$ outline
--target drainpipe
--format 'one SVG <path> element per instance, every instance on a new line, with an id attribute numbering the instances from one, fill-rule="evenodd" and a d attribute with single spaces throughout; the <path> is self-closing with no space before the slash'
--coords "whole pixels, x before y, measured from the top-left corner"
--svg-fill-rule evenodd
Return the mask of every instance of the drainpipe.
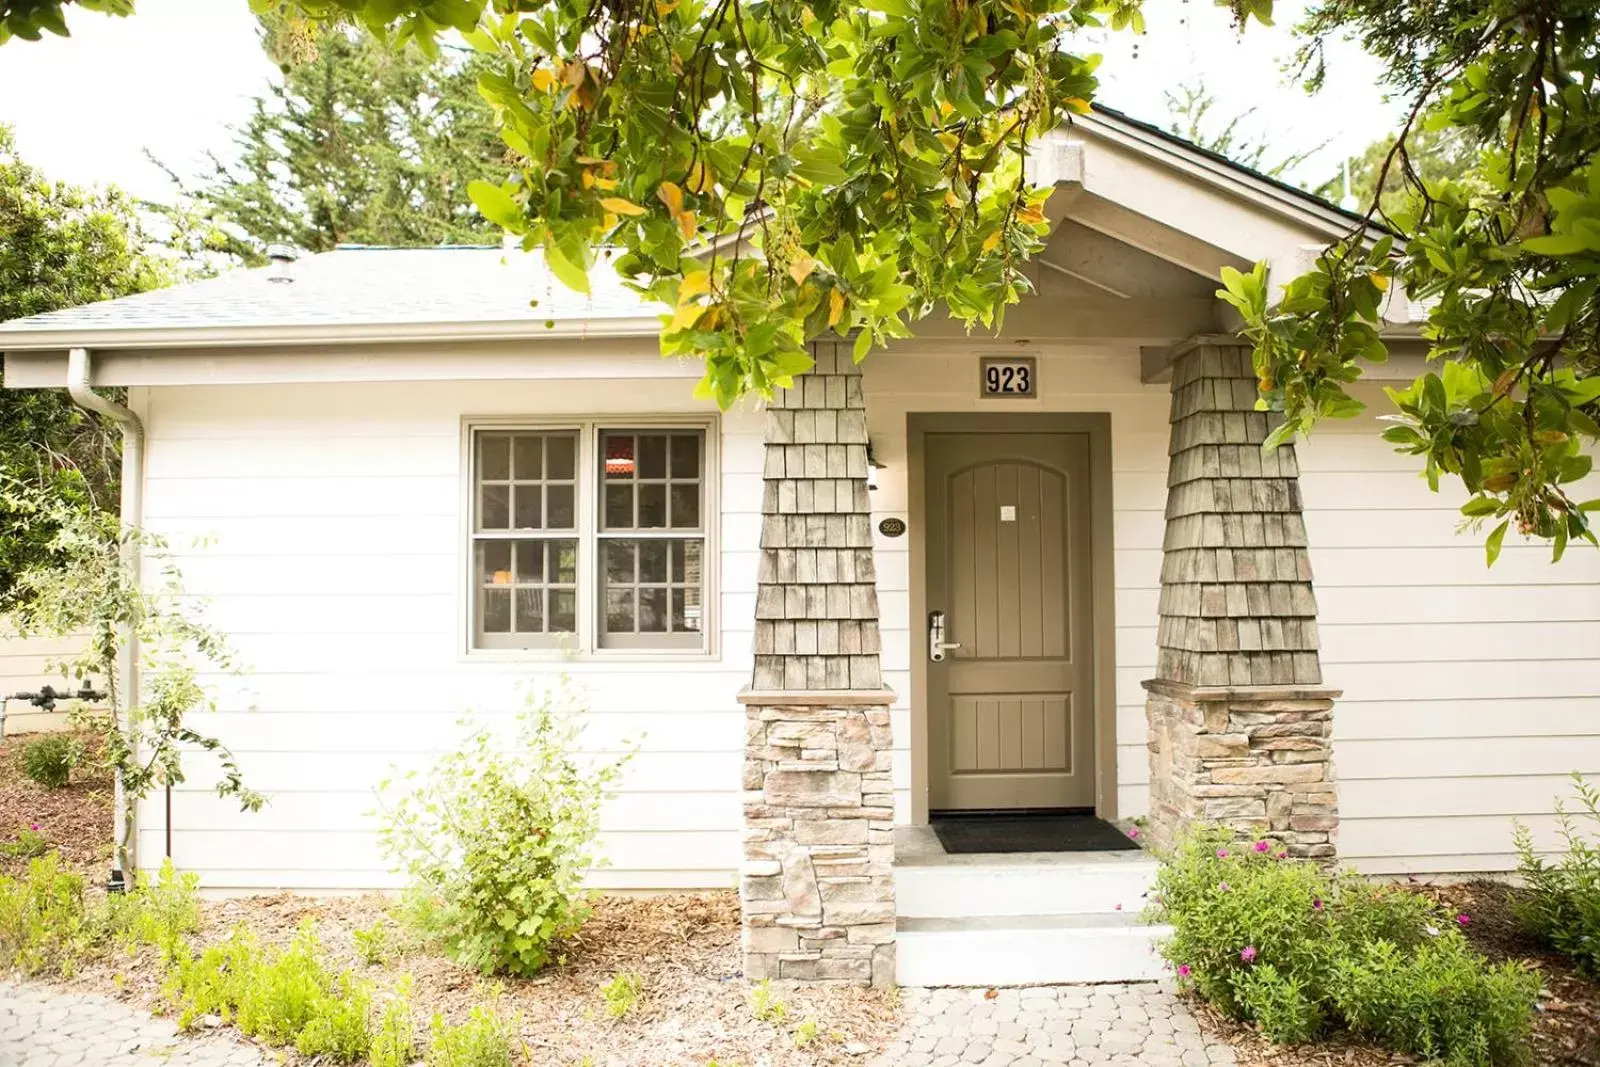
<path id="1" fill-rule="evenodd" d="M 141 529 L 145 434 L 141 421 L 131 410 L 94 392 L 91 387 L 91 361 L 88 349 L 74 348 L 68 353 L 67 390 L 72 400 L 82 408 L 110 419 L 121 427 L 123 444 L 120 489 L 121 560 L 125 570 L 142 587 L 140 547 L 136 538 L 129 535 Z M 108 889 L 118 891 L 131 883 L 137 867 L 134 813 L 126 794 L 120 773 L 114 785 L 114 866 Z M 130 710 L 136 702 L 138 691 L 137 669 L 138 661 L 131 624 L 119 623 L 116 699 L 119 728 L 128 731 Z"/>

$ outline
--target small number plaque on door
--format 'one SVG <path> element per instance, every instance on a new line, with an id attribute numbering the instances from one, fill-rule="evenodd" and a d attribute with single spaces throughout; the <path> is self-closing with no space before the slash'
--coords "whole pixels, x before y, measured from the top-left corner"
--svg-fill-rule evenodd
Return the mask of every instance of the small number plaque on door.
<path id="1" fill-rule="evenodd" d="M 1037 396 L 1037 384 L 1036 361 L 1034 357 L 980 357 L 980 396 L 986 398 L 1032 398 Z"/>

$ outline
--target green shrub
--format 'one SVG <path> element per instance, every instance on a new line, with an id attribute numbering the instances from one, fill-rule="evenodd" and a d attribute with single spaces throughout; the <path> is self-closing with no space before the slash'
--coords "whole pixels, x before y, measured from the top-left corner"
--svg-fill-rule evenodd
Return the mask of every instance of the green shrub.
<path id="1" fill-rule="evenodd" d="M 46 734 L 29 742 L 23 749 L 23 766 L 25 774 L 34 782 L 48 789 L 61 789 L 69 783 L 71 771 L 81 759 L 81 748 L 73 739 L 60 734 Z"/>
<path id="2" fill-rule="evenodd" d="M 1256 1024 L 1265 1036 L 1279 1042 L 1306 1042 L 1330 1027 L 1346 1026 L 1398 1050 L 1440 1058 L 1455 1067 L 1495 1067 L 1522 1062 L 1539 985 L 1538 975 L 1513 964 L 1493 968 L 1468 946 L 1456 923 L 1421 895 L 1369 883 L 1352 874 L 1329 875 L 1314 864 L 1288 860 L 1269 842 L 1237 842 L 1226 831 L 1200 830 L 1183 839 L 1158 876 L 1155 916 L 1171 923 L 1175 934 L 1161 948 L 1183 982 L 1229 1015 Z"/>
<path id="3" fill-rule="evenodd" d="M 27 975 L 44 974 L 73 975 L 95 941 L 95 930 L 85 903 L 83 877 L 62 867 L 58 854 L 52 852 L 31 860 L 22 879 L 0 876 L 0 969 L 14 967 Z"/>
<path id="4" fill-rule="evenodd" d="M 381 918 L 368 928 L 353 930 L 353 940 L 358 955 L 367 966 L 374 966 L 384 963 L 389 957 L 388 930 Z"/>
<path id="5" fill-rule="evenodd" d="M 582 708 L 564 685 L 551 693 L 530 695 L 510 747 L 484 726 L 471 731 L 460 748 L 442 757 L 420 782 L 408 781 L 387 811 L 380 839 L 386 853 L 433 905 L 434 914 L 422 921 L 456 961 L 488 973 L 532 976 L 550 961 L 557 945 L 577 931 L 589 914 L 581 879 L 596 862 L 595 843 L 601 806 L 626 759 L 590 766 L 577 757 Z"/>
<path id="6" fill-rule="evenodd" d="M 1407 952 L 1386 941 L 1370 942 L 1355 956 L 1337 961 L 1333 993 L 1339 1008 L 1352 1030 L 1369 1036 L 1398 1051 L 1445 1062 L 1453 1067 L 1518 1063 L 1526 1060 L 1532 1009 L 1542 983 L 1538 974 L 1510 962 L 1492 968 L 1458 936 L 1439 936 L 1417 946 L 1414 952 Z"/>
<path id="7" fill-rule="evenodd" d="M 468 1020 L 458 1026 L 448 1026 L 438 1014 L 433 1017 L 430 1030 L 431 1039 L 426 1058 L 427 1067 L 511 1067 L 518 1055 L 517 1025 L 486 1006 L 480 1005 L 472 1008 Z"/>
<path id="8" fill-rule="evenodd" d="M 635 1006 L 642 989 L 642 980 L 638 974 L 629 972 L 619 972 L 600 987 L 608 1016 L 614 1019 L 624 1018 Z"/>
<path id="9" fill-rule="evenodd" d="M 351 1064 L 367 1058 L 372 1044 L 371 1016 L 372 1002 L 371 990 L 368 984 L 347 973 L 338 977 L 333 990 L 314 1000 L 309 1018 L 294 1040 L 294 1047 L 301 1055 L 325 1057 L 333 1062 Z"/>
<path id="10" fill-rule="evenodd" d="M 178 955 L 187 937 L 201 927 L 198 894 L 199 876 L 192 873 L 179 874 L 168 857 L 153 880 L 147 872 L 139 872 L 131 892 L 108 898 L 110 931 L 128 945 L 145 944 L 156 947 L 168 958 Z"/>
<path id="11" fill-rule="evenodd" d="M 384 1002 L 377 1026 L 370 1045 L 369 1056 L 372 1067 L 408 1067 L 416 1059 L 413 1017 L 411 1002 L 412 984 L 409 976 L 403 976 L 393 994 Z"/>
<path id="12" fill-rule="evenodd" d="M 260 966 L 261 949 L 253 934 L 242 926 L 235 929 L 224 942 L 207 947 L 197 955 L 189 951 L 181 952 L 170 960 L 163 986 L 162 995 L 168 1009 L 176 1014 L 179 1027 L 187 1029 L 205 1015 L 215 1015 L 226 1021 L 232 1021 L 248 986 Z"/>
<path id="13" fill-rule="evenodd" d="M 774 991 L 769 980 L 763 979 L 752 987 L 749 1000 L 752 1015 L 756 1020 L 781 1024 L 787 1016 L 787 1007 L 778 994 Z"/>
<path id="14" fill-rule="evenodd" d="M 44 834 L 39 831 L 36 825 L 19 831 L 15 839 L 0 846 L 0 855 L 17 859 L 28 859 L 42 856 L 49 851 L 49 843 Z"/>
<path id="15" fill-rule="evenodd" d="M 319 957 L 319 944 L 309 919 L 298 931 L 288 947 L 280 953 L 259 957 L 240 993 L 235 1016 L 236 1025 L 246 1034 L 278 1046 L 292 1045 L 312 1018 L 331 984 L 329 976 Z"/>
<path id="16" fill-rule="evenodd" d="M 1556 804 L 1559 831 L 1565 847 L 1554 864 L 1536 854 L 1530 832 L 1520 821 L 1515 827 L 1514 840 L 1520 859 L 1518 868 L 1526 889 L 1514 903 L 1514 912 L 1524 929 L 1570 959 L 1590 976 L 1600 976 L 1600 849 L 1586 839 L 1561 799 Z M 1600 790 L 1584 781 L 1581 775 L 1572 775 L 1581 815 L 1592 831 L 1600 828 Z"/>

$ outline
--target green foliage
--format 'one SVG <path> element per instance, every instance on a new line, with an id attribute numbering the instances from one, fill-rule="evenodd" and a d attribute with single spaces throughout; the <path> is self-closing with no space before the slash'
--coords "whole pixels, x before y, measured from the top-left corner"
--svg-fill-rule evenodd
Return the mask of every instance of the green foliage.
<path id="1" fill-rule="evenodd" d="M 787 1007 L 778 994 L 774 991 L 769 980 L 764 979 L 751 987 L 750 1004 L 752 1015 L 756 1020 L 781 1024 L 787 1018 Z"/>
<path id="2" fill-rule="evenodd" d="M 403 976 L 394 991 L 383 1003 L 378 1022 L 370 1044 L 369 1057 L 372 1067 L 409 1067 L 416 1059 L 415 1039 L 412 1004 L 412 979 L 408 976 Z"/>
<path id="3" fill-rule="evenodd" d="M 796 1027 L 792 1035 L 793 1046 L 797 1049 L 804 1049 L 816 1042 L 819 1036 L 819 1023 L 814 1017 L 807 1017 Z"/>
<path id="4" fill-rule="evenodd" d="M 1455 922 L 1422 896 L 1367 882 L 1352 874 L 1330 875 L 1311 863 L 1287 860 L 1272 842 L 1238 842 L 1226 831 L 1199 830 L 1185 838 L 1158 875 L 1156 916 L 1173 924 L 1174 934 L 1161 949 L 1184 983 L 1232 1017 L 1254 1023 L 1273 1041 L 1305 1042 L 1334 1027 L 1345 1026 L 1399 1051 L 1436 1057 L 1458 1067 L 1502 1067 L 1523 1062 L 1540 980 L 1538 974 L 1514 963 L 1493 967 L 1470 948 Z"/>
<path id="5" fill-rule="evenodd" d="M 27 975 L 41 974 L 71 976 L 95 941 L 95 930 L 85 903 L 83 877 L 62 867 L 59 856 L 53 852 L 31 860 L 22 879 L 0 876 L 0 969 L 13 967 Z"/>
<path id="6" fill-rule="evenodd" d="M 1600 505 L 1570 495 L 1591 468 L 1590 452 L 1600 437 L 1600 128 L 1600 53 L 1593 48 L 1600 19 L 1596 5 L 1562 0 L 1440 6 L 1418 0 L 1351 0 L 1314 6 L 1305 26 L 1315 79 L 1321 40 L 1352 35 L 1385 64 L 1385 82 L 1410 100 L 1411 115 L 1377 166 L 1373 186 L 1391 197 L 1373 205 L 1389 235 L 1364 227 L 1320 256 L 1312 273 L 1288 283 L 1277 303 L 1270 302 L 1264 272 L 1226 278 L 1224 296 L 1243 313 L 1266 406 L 1285 412 L 1281 440 L 1307 432 L 1322 417 L 1348 417 L 1362 409 L 1347 390 L 1367 363 L 1384 361 L 1382 298 L 1397 281 L 1411 302 L 1427 302 L 1422 334 L 1438 367 L 1388 395 L 1399 412 L 1385 435 L 1401 452 L 1419 457 L 1432 487 L 1445 475 L 1459 480 L 1472 497 L 1462 509 L 1467 525 L 1493 524 L 1485 543 L 1491 565 L 1510 530 L 1549 541 L 1557 560 L 1574 538 L 1600 544 L 1587 516 Z M 1447 144 L 1456 163 L 1427 174 L 1415 164 L 1430 142 Z"/>
<path id="7" fill-rule="evenodd" d="M 80 763 L 82 758 L 82 748 L 70 737 L 60 734 L 46 734 L 28 742 L 23 749 L 23 769 L 28 778 L 47 789 L 61 789 L 68 785 L 72 769 Z"/>
<path id="8" fill-rule="evenodd" d="M 1353 954 L 1336 961 L 1332 994 L 1351 1030 L 1370 1037 L 1396 1050 L 1459 1067 L 1523 1063 L 1528 1057 L 1527 1040 L 1532 1027 L 1533 1009 L 1541 984 L 1539 975 L 1511 961 L 1491 967 L 1459 937 L 1440 936 L 1426 940 L 1409 953 L 1384 940 L 1364 943 Z"/>
<path id="9" fill-rule="evenodd" d="M 235 1008 L 235 1024 L 246 1034 L 278 1046 L 293 1045 L 318 1011 L 319 1003 L 328 993 L 331 978 L 321 960 L 314 928 L 308 920 L 284 951 L 258 955 L 246 981 L 241 983 L 240 995 Z"/>
<path id="10" fill-rule="evenodd" d="M 467 1021 L 451 1027 L 438 1015 L 434 1016 L 430 1029 L 430 1042 L 426 1058 L 427 1067 L 511 1067 L 520 1052 L 520 1042 L 517 1036 L 518 1025 L 515 1020 L 508 1020 L 491 1007 L 479 1005 L 472 1008 Z"/>
<path id="11" fill-rule="evenodd" d="M 7 621 L 20 636 L 69 637 L 90 634 L 81 654 L 59 666 L 65 675 L 102 678 L 111 698 L 111 715 L 87 720 L 101 732 L 102 758 L 116 771 L 127 798 L 124 841 L 138 802 L 158 786 L 184 782 L 184 751 L 197 749 L 212 753 L 222 768 L 216 792 L 239 802 L 243 810 L 258 811 L 266 799 L 246 786 L 232 752 L 215 738 L 196 730 L 188 719 L 193 711 L 216 709 L 211 693 L 200 681 L 201 671 L 239 673 L 226 637 L 206 622 L 201 607 L 185 594 L 180 574 L 161 539 L 138 530 L 123 530 L 108 515 L 76 508 L 67 500 L 0 475 L 0 511 L 53 531 L 43 556 L 20 573 Z M 127 709 L 117 704 L 119 650 L 129 634 L 140 649 L 139 704 Z M 144 582 L 135 575 L 123 550 L 135 544 L 144 559 Z M 126 855 L 117 856 L 119 867 L 130 868 Z"/>
<path id="12" fill-rule="evenodd" d="M 605 1005 L 607 1015 L 614 1019 L 621 1019 L 631 1012 L 636 1005 L 642 989 L 642 978 L 635 972 L 619 972 L 601 986 L 601 992 Z"/>
<path id="13" fill-rule="evenodd" d="M 550 961 L 557 945 L 577 931 L 589 914 L 582 878 L 597 860 L 595 845 L 600 809 L 627 758 L 589 765 L 578 755 L 583 709 L 575 692 L 565 682 L 551 691 L 530 690 L 526 706 L 516 717 L 514 737 L 503 738 L 487 725 L 470 726 L 462 746 L 440 758 L 426 775 L 383 785 L 382 792 L 391 798 L 380 837 L 383 850 L 432 905 L 425 924 L 456 961 L 488 973 L 532 976 Z"/>
<path id="14" fill-rule="evenodd" d="M 1556 804 L 1559 832 L 1565 847 L 1553 863 L 1537 854 L 1529 829 L 1519 822 L 1516 826 L 1514 840 L 1519 856 L 1519 873 L 1525 886 L 1513 905 L 1518 919 L 1525 929 L 1574 961 L 1587 974 L 1600 976 L 1600 850 L 1580 827 L 1559 797 Z M 1592 831 L 1600 825 L 1600 790 L 1575 773 L 1572 778 L 1582 821 Z"/>
<path id="15" fill-rule="evenodd" d="M 412 49 L 395 49 L 351 27 L 333 27 L 317 35 L 302 62 L 285 65 L 282 82 L 256 101 L 249 120 L 234 131 L 234 158 L 225 161 L 212 155 L 209 172 L 196 183 L 182 183 L 186 195 L 208 219 L 230 222 L 251 235 L 254 249 L 224 249 L 258 256 L 266 245 L 282 244 L 321 253 L 343 243 L 401 246 L 498 243 L 500 229 L 479 215 L 465 191 L 472 180 L 498 180 L 505 174 L 507 150 L 498 135 L 493 111 L 477 89 L 477 79 L 489 66 L 483 57 L 450 49 L 430 57 Z M 281 37 L 269 34 L 269 46 L 281 46 Z"/>
<path id="16" fill-rule="evenodd" d="M 153 880 L 147 872 L 139 872 L 131 891 L 107 899 L 109 931 L 128 945 L 146 944 L 156 947 L 170 960 L 182 954 L 186 946 L 185 939 L 199 929 L 201 920 L 198 896 L 199 876 L 191 872 L 179 874 L 170 858 L 166 858 Z"/>
<path id="17" fill-rule="evenodd" d="M 0 846 L 0 855 L 16 859 L 25 859 L 43 856 L 49 849 L 49 842 L 46 836 L 35 827 L 30 827 L 19 830 L 15 839 Z"/>
<path id="18" fill-rule="evenodd" d="M 46 32 L 60 36 L 69 36 L 63 13 L 64 4 L 71 2 L 83 9 L 117 15 L 127 15 L 133 12 L 133 0 L 0 0 L 0 44 L 4 44 L 13 36 L 32 41 L 38 41 Z"/>
<path id="19" fill-rule="evenodd" d="M 369 966 L 381 965 L 388 959 L 390 951 L 389 930 L 384 919 L 378 919 L 368 928 L 355 930 L 352 936 L 358 954 L 362 961 Z"/>
<path id="20" fill-rule="evenodd" d="M 1174 90 L 1163 90 L 1163 99 L 1169 115 L 1168 130 L 1174 134 L 1242 165 L 1272 177 L 1280 178 L 1326 147 L 1326 143 L 1304 151 L 1284 152 L 1269 131 L 1254 130 L 1256 107 L 1226 118 L 1219 118 L 1215 112 L 1218 102 L 1213 93 L 1202 84 L 1181 84 Z"/>
<path id="21" fill-rule="evenodd" d="M 338 1063 L 351 1064 L 367 1058 L 372 1042 L 371 1022 L 372 994 L 368 984 L 346 973 L 339 976 L 331 990 L 314 1001 L 311 1015 L 294 1040 L 294 1047 L 302 1056 L 321 1056 Z"/>

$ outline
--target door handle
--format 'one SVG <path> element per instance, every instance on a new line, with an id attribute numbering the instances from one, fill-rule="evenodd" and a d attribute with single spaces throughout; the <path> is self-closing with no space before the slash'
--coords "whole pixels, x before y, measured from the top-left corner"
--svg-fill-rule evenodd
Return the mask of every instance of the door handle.
<path id="1" fill-rule="evenodd" d="M 934 611 L 929 614 L 929 657 L 932 662 L 945 662 L 947 650 L 959 649 L 962 645 L 958 642 L 948 642 L 944 640 L 946 632 L 946 617 L 943 611 Z"/>

